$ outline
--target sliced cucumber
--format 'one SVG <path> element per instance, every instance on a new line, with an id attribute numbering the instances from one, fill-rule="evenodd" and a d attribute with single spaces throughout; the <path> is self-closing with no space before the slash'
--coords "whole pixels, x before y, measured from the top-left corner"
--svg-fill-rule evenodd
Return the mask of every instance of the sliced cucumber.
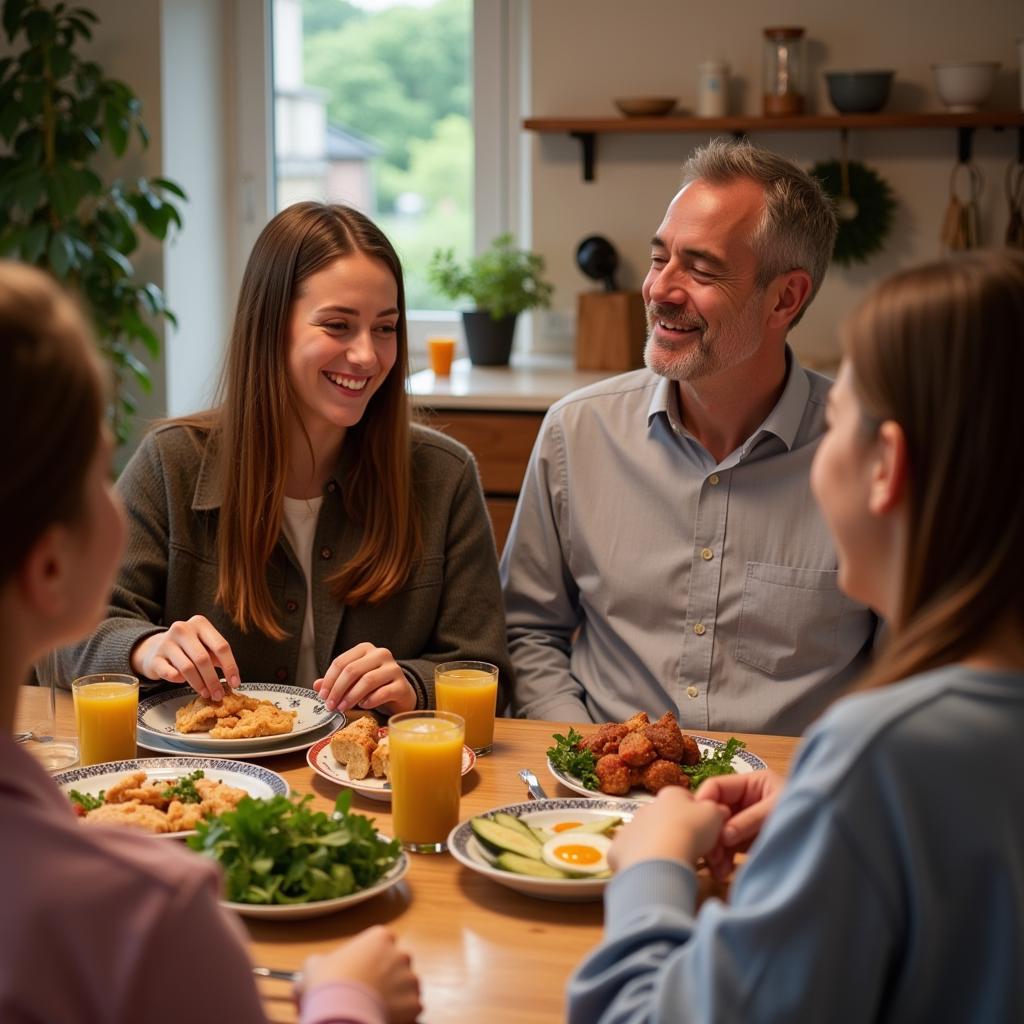
<path id="1" fill-rule="evenodd" d="M 492 820 L 499 824 L 521 833 L 531 840 L 536 838 L 531 827 L 516 816 L 503 812 L 497 812 L 492 815 Z"/>
<path id="2" fill-rule="evenodd" d="M 528 826 L 535 839 L 542 844 L 554 837 L 555 833 L 540 827 Z"/>
<path id="3" fill-rule="evenodd" d="M 496 853 L 511 852 L 538 862 L 541 860 L 541 845 L 532 837 L 485 817 L 475 817 L 470 820 L 471 829 L 479 841 L 487 848 Z"/>
<path id="4" fill-rule="evenodd" d="M 622 817 L 610 816 L 608 817 L 598 818 L 571 829 L 566 829 L 563 834 L 575 832 L 591 834 L 604 834 L 608 832 L 622 824 Z"/>
<path id="5" fill-rule="evenodd" d="M 569 874 L 540 861 L 521 856 L 515 853 L 506 851 L 499 855 L 496 862 L 497 867 L 510 872 L 539 878 L 558 879 L 567 879 L 571 877 Z"/>

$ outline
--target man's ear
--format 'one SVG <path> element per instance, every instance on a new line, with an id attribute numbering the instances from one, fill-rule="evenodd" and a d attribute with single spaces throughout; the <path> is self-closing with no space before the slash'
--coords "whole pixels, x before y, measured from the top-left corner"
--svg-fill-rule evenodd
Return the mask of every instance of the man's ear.
<path id="1" fill-rule="evenodd" d="M 66 610 L 68 573 L 66 554 L 68 537 L 66 527 L 58 523 L 49 527 L 32 546 L 17 573 L 17 582 L 26 601 L 39 612 L 49 618 L 59 617 Z"/>
<path id="2" fill-rule="evenodd" d="M 811 277 L 805 270 L 797 269 L 781 274 L 772 283 L 769 290 L 775 300 L 768 316 L 768 325 L 774 327 L 788 327 L 807 303 L 812 289 Z"/>
<path id="3" fill-rule="evenodd" d="M 875 440 L 876 458 L 872 469 L 868 502 L 869 510 L 877 516 L 888 515 L 901 505 L 905 497 L 908 469 L 906 436 L 901 426 L 893 420 L 886 420 L 880 426 Z"/>

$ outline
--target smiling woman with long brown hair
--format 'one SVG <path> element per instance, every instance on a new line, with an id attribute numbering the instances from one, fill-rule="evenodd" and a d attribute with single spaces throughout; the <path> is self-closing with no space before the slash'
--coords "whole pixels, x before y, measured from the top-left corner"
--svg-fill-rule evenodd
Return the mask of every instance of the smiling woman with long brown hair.
<path id="1" fill-rule="evenodd" d="M 86 672 L 130 670 L 147 680 L 189 685 L 201 695 L 219 699 L 226 687 L 260 679 L 316 688 L 332 708 L 362 707 L 390 713 L 433 704 L 433 664 L 454 659 L 482 659 L 498 664 L 503 684 L 510 682 L 494 547 L 474 461 L 464 446 L 410 422 L 406 313 L 400 261 L 389 241 L 369 219 L 347 207 L 306 202 L 282 210 L 261 232 L 245 270 L 217 407 L 207 412 L 162 424 L 145 439 L 118 481 L 129 513 L 129 543 L 107 618 L 86 642 L 60 657 L 64 682 Z"/>

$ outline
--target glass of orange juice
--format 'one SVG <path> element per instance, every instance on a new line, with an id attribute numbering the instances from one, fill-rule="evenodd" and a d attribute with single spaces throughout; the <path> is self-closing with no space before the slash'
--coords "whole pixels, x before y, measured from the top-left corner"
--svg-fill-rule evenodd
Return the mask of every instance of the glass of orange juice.
<path id="1" fill-rule="evenodd" d="M 427 348 L 430 367 L 436 376 L 450 376 L 456 345 L 456 339 L 451 337 L 428 337 L 427 342 Z"/>
<path id="2" fill-rule="evenodd" d="M 84 766 L 100 763 L 134 758 L 137 752 L 136 737 L 139 681 L 133 675 L 101 673 L 81 677 L 71 682 L 79 744 L 80 765 Z"/>
<path id="3" fill-rule="evenodd" d="M 435 699 L 437 709 L 457 714 L 465 718 L 465 743 L 478 754 L 488 754 L 492 748 L 498 684 L 498 668 L 490 663 L 474 661 L 457 661 L 438 665 L 435 669 Z"/>
<path id="4" fill-rule="evenodd" d="M 459 821 L 462 757 L 466 724 L 460 715 L 437 710 L 400 712 L 390 718 L 388 724 L 393 830 L 405 849 L 421 853 L 445 852 L 447 835 Z"/>

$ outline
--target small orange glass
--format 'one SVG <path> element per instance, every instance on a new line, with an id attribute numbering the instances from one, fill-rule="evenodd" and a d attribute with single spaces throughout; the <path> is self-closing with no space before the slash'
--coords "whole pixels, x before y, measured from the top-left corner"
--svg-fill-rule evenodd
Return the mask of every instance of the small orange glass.
<path id="1" fill-rule="evenodd" d="M 438 376 L 450 376 L 457 342 L 455 338 L 449 337 L 429 337 L 427 341 L 427 348 L 430 367 L 434 374 Z"/>

